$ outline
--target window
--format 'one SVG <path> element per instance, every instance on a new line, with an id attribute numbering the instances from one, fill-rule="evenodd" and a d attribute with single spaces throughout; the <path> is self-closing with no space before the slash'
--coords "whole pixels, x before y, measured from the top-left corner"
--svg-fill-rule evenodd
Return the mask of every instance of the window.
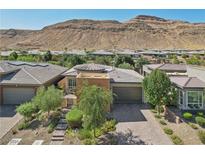
<path id="1" fill-rule="evenodd" d="M 191 109 L 198 109 L 203 108 L 203 91 L 188 91 L 188 107 Z"/>
<path id="2" fill-rule="evenodd" d="M 182 105 L 183 103 L 183 93 L 180 89 L 179 91 L 179 104 Z"/>
<path id="3" fill-rule="evenodd" d="M 76 86 L 76 80 L 74 79 L 70 79 L 68 80 L 68 84 L 69 92 L 71 89 L 71 91 L 75 90 Z"/>

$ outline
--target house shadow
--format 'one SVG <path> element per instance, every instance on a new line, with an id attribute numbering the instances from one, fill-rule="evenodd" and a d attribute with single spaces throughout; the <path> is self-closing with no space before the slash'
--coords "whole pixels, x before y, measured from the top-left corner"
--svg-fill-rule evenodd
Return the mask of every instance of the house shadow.
<path id="1" fill-rule="evenodd" d="M 16 106 L 14 105 L 0 105 L 0 117 L 12 117 L 16 115 Z"/>
<path id="2" fill-rule="evenodd" d="M 147 121 L 147 120 L 144 115 L 143 116 L 142 110 L 145 110 L 149 108 L 147 105 L 141 104 L 114 104 L 112 110 L 111 114 L 115 120 L 116 119 L 119 122 L 134 122 Z"/>
<path id="3" fill-rule="evenodd" d="M 102 145 L 146 145 L 146 143 L 137 136 L 134 136 L 131 130 L 127 130 L 129 131 L 125 133 L 121 132 L 109 133 L 98 139 L 98 143 Z"/>

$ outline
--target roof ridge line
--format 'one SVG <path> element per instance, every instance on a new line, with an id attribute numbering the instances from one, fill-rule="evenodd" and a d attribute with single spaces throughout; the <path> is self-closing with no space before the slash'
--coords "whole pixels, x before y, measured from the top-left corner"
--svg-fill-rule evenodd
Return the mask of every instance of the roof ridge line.
<path id="1" fill-rule="evenodd" d="M 35 80 L 40 84 L 43 84 L 31 74 L 24 68 L 22 68 L 22 70 Z"/>
<path id="2" fill-rule="evenodd" d="M 162 64 L 156 68 L 158 69 L 165 65 L 165 64 L 166 63 Z"/>
<path id="3" fill-rule="evenodd" d="M 184 87 L 189 83 L 192 78 L 193 77 L 189 77 L 189 78 L 184 85 Z"/>

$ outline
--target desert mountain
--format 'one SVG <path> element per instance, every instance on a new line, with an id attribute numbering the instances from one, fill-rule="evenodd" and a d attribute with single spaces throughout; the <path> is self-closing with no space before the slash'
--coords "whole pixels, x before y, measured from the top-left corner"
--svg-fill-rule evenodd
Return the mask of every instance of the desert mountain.
<path id="1" fill-rule="evenodd" d="M 205 49 L 205 23 L 191 23 L 183 21 L 169 20 L 153 16 L 140 15 L 126 22 L 122 22 L 111 20 L 105 20 L 97 21 L 99 20 L 78 19 L 70 20 L 52 25 L 47 26 L 40 30 L 18 30 L 14 29 L 4 30 L 0 30 L 0 46 L 1 50 L 10 48 L 23 49 L 57 50 L 72 49 L 86 49 L 90 50 L 99 49 L 114 49 L 112 48 L 121 49 L 189 49 Z"/>

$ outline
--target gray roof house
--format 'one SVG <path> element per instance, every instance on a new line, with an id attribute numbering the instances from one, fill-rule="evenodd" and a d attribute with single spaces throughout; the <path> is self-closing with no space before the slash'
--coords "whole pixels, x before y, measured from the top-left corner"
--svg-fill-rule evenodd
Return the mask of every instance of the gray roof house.
<path id="1" fill-rule="evenodd" d="M 63 73 L 67 70 L 66 68 L 50 64 L 42 63 L 32 63 L 28 62 L 12 61 L 1 61 L 0 64 L 0 96 L 1 94 L 0 104 L 19 104 L 26 101 L 30 100 L 35 94 L 36 93 L 36 89 L 41 86 L 47 86 L 53 84 L 55 84 L 64 77 L 60 75 Z"/>
<path id="2" fill-rule="evenodd" d="M 132 70 L 116 68 L 115 67 L 97 64 L 91 64 L 84 64 L 75 66 L 63 74 L 66 78 L 67 82 L 66 86 L 67 84 L 66 90 L 68 94 L 71 93 L 75 93 L 77 88 L 82 86 L 81 80 L 82 81 L 89 81 L 89 84 L 93 84 L 104 87 L 111 90 L 115 95 L 114 98 L 114 103 L 140 103 L 144 102 L 144 98 L 142 86 L 143 76 L 136 72 Z"/>
<path id="3" fill-rule="evenodd" d="M 179 92 L 178 107 L 183 110 L 204 110 L 205 108 L 205 98 L 204 100 L 205 94 L 204 92 L 205 88 L 205 67 L 196 66 L 181 64 L 151 64 L 149 65 L 144 65 L 143 68 L 143 75 L 145 76 L 151 73 L 154 69 L 159 69 L 165 72 L 169 77 L 174 86 L 175 85 Z"/>

